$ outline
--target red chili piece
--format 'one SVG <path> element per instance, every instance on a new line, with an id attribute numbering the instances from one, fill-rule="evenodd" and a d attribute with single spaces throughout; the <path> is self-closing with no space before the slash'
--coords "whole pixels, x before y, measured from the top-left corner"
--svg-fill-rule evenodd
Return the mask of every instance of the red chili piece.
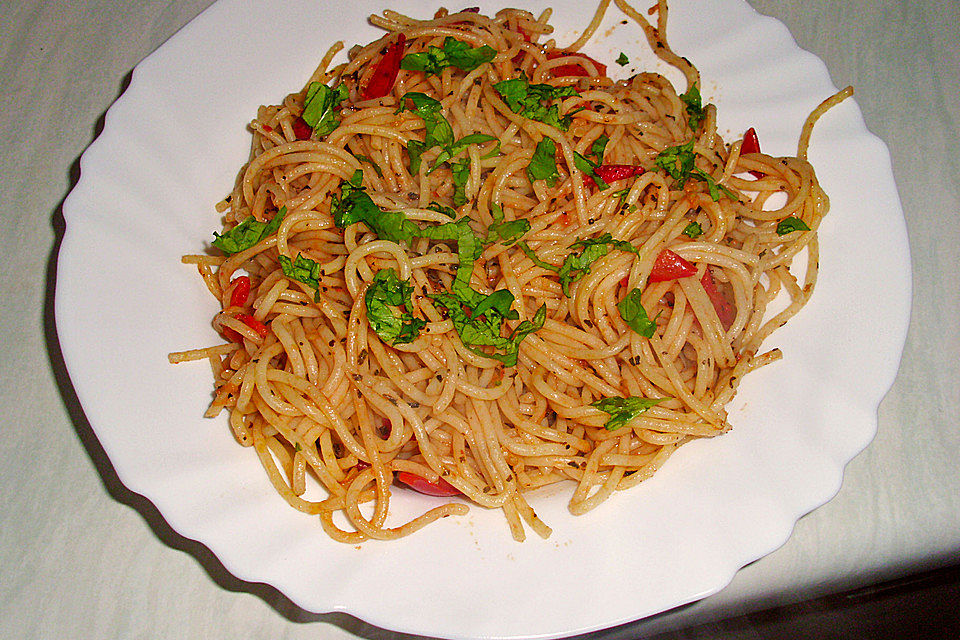
<path id="1" fill-rule="evenodd" d="M 757 134 L 754 128 L 752 127 L 745 132 L 741 148 L 741 154 L 756 153 L 760 153 L 761 151 Z M 749 173 L 759 180 L 764 177 L 764 173 L 754 170 L 750 170 Z"/>
<path id="2" fill-rule="evenodd" d="M 583 53 L 558 50 L 547 53 L 547 58 L 552 60 L 561 57 L 566 57 L 571 56 L 580 57 L 590 61 L 595 67 L 600 76 L 606 76 L 606 65 L 600 63 L 591 57 Z M 555 76 L 575 76 L 588 77 L 589 73 L 583 66 L 576 64 L 563 64 L 552 68 L 551 71 Z"/>
<path id="3" fill-rule="evenodd" d="M 695 266 L 674 252 L 668 249 L 664 249 L 656 258 L 652 271 L 648 278 L 649 283 L 661 282 L 695 275 L 697 270 Z"/>
<path id="4" fill-rule="evenodd" d="M 705 291 L 710 299 L 725 330 L 729 329 L 736 317 L 736 311 L 734 307 L 717 288 L 709 268 L 708 268 L 701 279 L 701 283 Z"/>
<path id="5" fill-rule="evenodd" d="M 231 306 L 242 307 L 247 303 L 251 287 L 251 282 L 249 277 L 244 275 L 236 278 L 232 281 L 235 285 L 232 293 L 230 302 Z"/>
<path id="6" fill-rule="evenodd" d="M 368 100 L 380 98 L 386 96 L 392 89 L 396 80 L 404 52 L 406 39 L 401 32 L 396 42 L 389 47 L 378 63 L 362 95 L 362 100 Z"/>
<path id="7" fill-rule="evenodd" d="M 397 479 L 410 488 L 420 493 L 427 495 L 441 497 L 447 497 L 461 495 L 461 492 L 441 478 L 435 483 L 409 472 L 403 471 L 397 472 Z"/>
<path id="8" fill-rule="evenodd" d="M 297 140 L 310 140 L 312 137 L 313 130 L 307 122 L 303 120 L 303 118 L 298 116 L 292 123 L 292 128 Z"/>
<path id="9" fill-rule="evenodd" d="M 603 180 L 608 183 L 617 180 L 642 175 L 645 171 L 644 167 L 636 165 L 602 165 L 594 168 L 594 173 Z"/>
<path id="10" fill-rule="evenodd" d="M 235 317 L 257 333 L 262 337 L 266 337 L 270 330 L 263 323 L 251 316 L 246 314 L 237 314 Z"/>

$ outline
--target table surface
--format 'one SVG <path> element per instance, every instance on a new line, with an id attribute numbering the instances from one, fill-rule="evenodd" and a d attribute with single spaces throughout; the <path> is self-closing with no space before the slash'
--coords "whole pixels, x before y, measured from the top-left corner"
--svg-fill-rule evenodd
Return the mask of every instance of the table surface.
<path id="1" fill-rule="evenodd" d="M 99 132 L 104 112 L 121 92 L 132 68 L 212 0 L 26 0 L 8 5 L 0 22 L 0 137 L 7 141 L 0 159 L 4 187 L 0 233 L 6 257 L 0 276 L 0 329 L 6 354 L 0 363 L 0 399 L 6 407 L 0 449 L 0 636 L 28 638 L 255 637 L 400 638 L 345 615 L 314 615 L 301 610 L 271 587 L 245 583 L 230 575 L 205 548 L 176 534 L 150 503 L 121 486 L 73 395 L 59 352 L 53 316 L 57 246 L 64 229 L 60 205 L 77 178 L 79 156 Z M 836 86 L 855 85 L 867 127 L 888 144 L 909 232 L 914 283 L 911 323 L 898 377 L 879 409 L 879 432 L 873 443 L 847 466 L 841 491 L 832 501 L 801 519 L 785 546 L 741 570 L 726 589 L 697 603 L 600 635 L 606 638 L 637 637 L 813 597 L 960 560 L 960 321 L 960 280 L 954 254 L 960 243 L 960 160 L 960 4 L 953 0 L 806 0 L 748 0 L 759 11 L 784 21 L 800 45 L 824 60 Z"/>

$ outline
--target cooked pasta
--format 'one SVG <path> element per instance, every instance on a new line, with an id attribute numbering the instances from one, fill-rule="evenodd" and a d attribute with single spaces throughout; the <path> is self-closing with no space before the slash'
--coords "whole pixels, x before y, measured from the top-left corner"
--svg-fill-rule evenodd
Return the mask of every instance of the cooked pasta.
<path id="1" fill-rule="evenodd" d="M 615 5 L 641 28 L 657 56 L 680 69 L 687 82 L 681 94 L 662 76 L 648 71 L 620 81 L 608 77 L 605 65 L 577 51 L 596 31 L 610 0 L 603 0 L 583 36 L 565 48 L 550 39 L 549 15 L 508 8 L 489 18 L 472 9 L 421 20 L 388 10 L 370 19 L 386 36 L 348 51 L 347 62 L 331 66 L 342 45 L 334 46 L 302 90 L 259 110 L 251 124 L 252 149 L 230 195 L 217 206 L 224 224 L 207 254 L 187 256 L 221 306 L 212 323 L 227 344 L 171 354 L 171 362 L 209 359 L 216 389 L 207 417 L 226 412 L 236 441 L 255 450 L 271 483 L 292 507 L 318 517 L 324 531 L 341 542 L 396 538 L 473 506 L 501 509 L 514 538 L 551 533 L 527 500 L 532 489 L 567 481 L 572 514 L 583 514 L 619 491 L 647 479 L 686 441 L 723 434 L 730 428 L 725 410 L 745 373 L 781 357 L 779 350 L 760 350 L 767 336 L 798 312 L 812 294 L 818 270 L 817 230 L 829 204 L 805 155 L 811 126 L 823 110 L 852 92 L 848 88 L 811 115 L 794 158 L 762 155 L 754 133 L 727 145 L 717 131 L 716 108 L 701 101 L 699 72 L 666 43 L 667 3 L 657 4 L 653 23 L 621 0 Z M 408 489 L 451 498 L 438 506 L 424 498 L 424 514 L 406 523 L 391 518 L 391 496 Z"/>

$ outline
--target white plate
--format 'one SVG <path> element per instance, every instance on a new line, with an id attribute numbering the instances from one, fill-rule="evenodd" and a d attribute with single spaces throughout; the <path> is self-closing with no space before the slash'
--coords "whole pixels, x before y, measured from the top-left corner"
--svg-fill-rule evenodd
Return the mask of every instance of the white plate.
<path id="1" fill-rule="evenodd" d="M 815 130 L 811 158 L 834 205 L 822 228 L 821 282 L 810 306 L 768 342 L 784 349 L 785 359 L 748 377 L 730 410 L 734 431 L 723 437 L 683 446 L 654 479 L 614 497 L 583 518 L 566 512 L 567 489 L 548 489 L 532 499 L 539 513 L 555 530 L 549 541 L 512 542 L 501 514 L 473 508 L 467 517 L 447 519 L 401 541 L 348 546 L 329 541 L 315 519 L 292 510 L 273 492 L 252 451 L 236 446 L 224 420 L 201 419 L 212 392 L 209 368 L 202 364 L 170 366 L 165 354 L 217 340 L 208 322 L 216 308 L 192 268 L 179 263 L 180 254 L 199 251 L 219 226 L 212 204 L 227 192 L 250 144 L 244 127 L 261 103 L 275 102 L 302 85 L 331 41 L 331 19 L 348 46 L 380 36 L 365 18 L 387 5 L 423 16 L 433 15 L 434 2 L 408 3 L 361 0 L 337 4 L 336 14 L 317 0 L 275 1 L 270 9 L 250 0 L 220 0 L 135 68 L 130 86 L 108 112 L 103 133 L 82 156 L 80 181 L 63 206 L 67 229 L 59 257 L 56 315 L 63 355 L 85 412 L 124 484 L 154 502 L 173 529 L 208 546 L 236 577 L 274 585 L 303 608 L 316 612 L 345 611 L 384 628 L 448 637 L 550 637 L 612 626 L 704 597 L 724 587 L 739 568 L 782 545 L 799 517 L 831 498 L 838 490 L 844 465 L 868 444 L 876 430 L 876 408 L 895 376 L 908 322 L 910 285 L 907 237 L 885 146 L 865 130 L 857 105 L 850 100 L 827 114 Z M 706 97 L 719 105 L 721 129 L 735 135 L 755 125 L 765 152 L 793 154 L 803 118 L 834 90 L 822 62 L 798 48 L 781 23 L 759 15 L 741 0 L 675 0 L 668 31 L 672 46 L 700 67 Z M 633 62 L 623 73 L 650 57 L 637 28 L 618 25 L 622 16 L 613 8 L 598 39 L 586 51 L 611 63 L 622 49 Z M 592 9 L 570 0 L 558 3 L 553 21 L 561 44 L 588 21 Z M 399 507 L 419 511 L 430 498 L 409 497 Z M 499 7 L 483 1 L 487 13 Z"/>

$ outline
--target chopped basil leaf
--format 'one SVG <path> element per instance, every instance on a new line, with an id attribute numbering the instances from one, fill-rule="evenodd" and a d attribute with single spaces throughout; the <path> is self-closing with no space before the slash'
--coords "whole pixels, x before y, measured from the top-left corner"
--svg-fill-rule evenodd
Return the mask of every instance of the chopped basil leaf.
<path id="1" fill-rule="evenodd" d="M 653 336 L 657 326 L 655 320 L 651 320 L 648 316 L 646 311 L 641 304 L 641 290 L 638 288 L 634 288 L 616 305 L 621 317 L 631 329 L 640 335 L 649 338 Z"/>
<path id="2" fill-rule="evenodd" d="M 408 92 L 401 98 L 401 105 L 397 112 L 398 113 L 408 110 L 415 112 L 425 123 L 425 138 L 423 142 L 412 140 L 408 141 L 408 155 L 410 159 L 410 171 L 413 175 L 419 171 L 420 157 L 424 152 L 436 146 L 443 148 L 448 147 L 454 143 L 453 131 L 451 126 L 442 113 L 442 104 L 437 100 L 420 92 Z M 408 102 L 413 104 L 412 108 L 408 107 Z"/>
<path id="3" fill-rule="evenodd" d="M 531 182 L 542 179 L 546 181 L 549 186 L 553 187 L 559 177 L 559 174 L 556 163 L 556 146 L 554 141 L 548 137 L 544 137 L 537 145 L 526 171 L 527 175 Z"/>
<path id="4" fill-rule="evenodd" d="M 612 431 L 623 427 L 631 420 L 656 405 L 669 398 L 644 398 L 631 396 L 626 398 L 620 397 L 605 398 L 594 402 L 589 405 L 611 415 L 610 419 L 604 425 L 606 429 Z"/>
<path id="5" fill-rule="evenodd" d="M 486 296 L 479 293 L 474 305 L 465 305 L 460 296 L 444 293 L 435 296 L 434 300 L 445 309 L 451 319 L 464 347 L 480 356 L 498 360 L 508 367 L 516 365 L 520 342 L 529 334 L 542 328 L 546 315 L 546 306 L 542 305 L 531 320 L 522 321 L 507 337 L 502 336 L 502 328 L 504 321 L 517 319 L 519 314 L 510 308 L 515 298 L 507 289 L 500 289 Z M 483 347 L 492 347 L 493 351 L 484 350 Z M 470 312 L 464 311 L 464 306 L 470 307 Z"/>
<path id="6" fill-rule="evenodd" d="M 591 151 L 590 155 L 594 156 L 594 167 L 602 164 L 606 146 L 609 142 L 609 138 L 605 133 L 596 139 L 591 146 Z"/>
<path id="7" fill-rule="evenodd" d="M 469 159 L 464 159 L 463 161 L 450 164 L 454 186 L 453 203 L 457 208 L 467 203 L 466 191 L 466 185 L 470 175 L 470 163 Z"/>
<path id="8" fill-rule="evenodd" d="M 420 228 L 400 211 L 383 211 L 373 201 L 362 186 L 362 171 L 357 169 L 350 181 L 341 182 L 341 194 L 332 196 L 331 208 L 336 226 L 343 228 L 358 222 L 362 222 L 381 239 L 398 243 L 409 242 L 420 234 Z"/>
<path id="9" fill-rule="evenodd" d="M 407 151 L 410 162 L 410 173 L 415 174 L 419 172 L 422 154 L 435 147 L 440 147 L 441 151 L 429 173 L 435 170 L 443 163 L 448 163 L 470 145 L 497 140 L 495 136 L 478 133 L 470 134 L 455 141 L 451 125 L 442 114 L 442 106 L 440 102 L 422 93 L 410 92 L 403 96 L 398 113 L 408 110 L 413 111 L 422 118 L 425 124 L 425 141 L 409 140 L 407 144 Z M 413 108 L 407 108 L 407 100 L 413 104 Z M 494 151 L 498 151 L 499 144 Z"/>
<path id="10" fill-rule="evenodd" d="M 425 52 L 408 54 L 401 61 L 400 68 L 406 70 L 421 71 L 428 75 L 439 75 L 443 69 L 452 66 L 467 72 L 471 71 L 483 64 L 492 60 L 496 55 L 496 50 L 486 45 L 474 48 L 467 43 L 448 36 L 445 40 L 442 48 L 430 45 Z"/>
<path id="11" fill-rule="evenodd" d="M 358 161 L 365 162 L 371 165 L 374 170 L 380 178 L 383 178 L 383 172 L 380 166 L 367 156 L 360 154 L 353 154 Z"/>
<path id="12" fill-rule="evenodd" d="M 512 244 L 530 230 L 530 224 L 528 220 L 524 219 L 518 219 L 504 223 L 504 214 L 500 204 L 492 204 L 492 213 L 494 221 L 488 228 L 485 243 L 490 244 L 498 242 L 508 246 Z"/>
<path id="13" fill-rule="evenodd" d="M 542 307 L 531 321 L 524 321 L 507 337 L 501 336 L 503 321 L 517 319 L 520 315 L 510 308 L 514 300 L 512 293 L 505 289 L 496 291 L 488 295 L 482 294 L 471 288 L 470 283 L 475 262 L 482 250 L 482 244 L 469 224 L 470 218 L 464 217 L 457 221 L 422 230 L 423 237 L 435 240 L 455 240 L 458 245 L 457 249 L 459 262 L 455 278 L 451 286 L 451 293 L 440 293 L 432 298 L 446 310 L 464 346 L 473 352 L 484 357 L 496 359 L 508 366 L 515 366 L 520 342 L 526 335 L 541 328 L 545 319 L 546 309 Z M 493 351 L 484 350 L 480 347 L 493 347 Z M 505 232 L 502 228 L 497 233 Z"/>
<path id="14" fill-rule="evenodd" d="M 319 289 L 319 278 L 321 274 L 321 268 L 319 264 L 313 260 L 305 257 L 299 253 L 295 260 L 292 261 L 289 257 L 282 255 L 278 257 L 283 273 L 289 278 L 303 283 L 316 289 Z"/>
<path id="15" fill-rule="evenodd" d="M 215 238 L 211 244 L 229 255 L 240 252 L 255 246 L 264 239 L 275 234 L 287 212 L 285 205 L 274 216 L 269 222 L 262 222 L 251 216 L 221 235 L 214 231 Z"/>
<path id="16" fill-rule="evenodd" d="M 451 207 L 446 206 L 434 201 L 432 201 L 426 208 L 433 211 L 440 213 L 452 219 L 456 219 L 457 211 Z"/>
<path id="17" fill-rule="evenodd" d="M 529 246 L 524 242 L 518 243 L 519 248 L 533 261 L 536 266 L 552 271 L 558 274 L 563 293 L 569 298 L 569 286 L 590 272 L 591 265 L 609 252 L 611 246 L 620 250 L 638 253 L 638 249 L 628 242 L 614 239 L 608 231 L 597 238 L 579 240 L 570 245 L 571 249 L 581 248 L 580 253 L 569 253 L 559 267 L 540 260 Z"/>
<path id="18" fill-rule="evenodd" d="M 698 168 L 695 168 L 692 177 L 703 181 L 707 183 L 711 199 L 715 202 L 719 201 L 721 191 L 732 200 L 736 201 L 738 200 L 737 196 L 724 186 L 717 183 L 710 175 Z"/>
<path id="19" fill-rule="evenodd" d="M 436 160 L 432 171 L 439 167 L 442 163 L 447 162 L 458 155 L 471 144 L 480 144 L 498 139 L 494 136 L 486 134 L 475 133 L 465 136 L 459 140 L 450 145 L 443 151 L 439 155 Z"/>
<path id="20" fill-rule="evenodd" d="M 434 240 L 449 240 L 457 242 L 459 263 L 454 281 L 451 286 L 453 293 L 469 301 L 473 301 L 475 292 L 469 287 L 475 261 L 482 251 L 479 240 L 473 230 L 469 225 L 470 217 L 464 217 L 457 221 L 446 223 L 423 229 L 420 233 L 422 237 Z"/>
<path id="21" fill-rule="evenodd" d="M 659 153 L 654 163 L 676 180 L 681 187 L 692 177 L 707 183 L 711 198 L 716 202 L 720 197 L 721 192 L 733 200 L 738 200 L 737 196 L 727 188 L 719 184 L 707 173 L 695 166 L 696 154 L 694 148 L 695 138 L 684 144 L 668 148 Z"/>
<path id="22" fill-rule="evenodd" d="M 688 125 L 692 131 L 696 131 L 699 127 L 700 123 L 705 115 L 704 112 L 701 95 L 696 84 L 692 84 L 686 93 L 679 95 L 680 99 L 686 106 L 686 110 L 688 117 Z"/>
<path id="23" fill-rule="evenodd" d="M 409 171 L 413 175 L 418 174 L 420 166 L 422 153 L 426 151 L 427 147 L 423 142 L 411 139 L 407 143 L 407 152 L 410 163 Z"/>
<path id="24" fill-rule="evenodd" d="M 682 233 L 692 239 L 696 238 L 703 234 L 703 230 L 701 226 L 698 222 L 690 222 L 684 229 Z"/>
<path id="25" fill-rule="evenodd" d="M 682 145 L 667 148 L 663 151 L 659 153 L 655 160 L 657 166 L 665 171 L 682 185 L 685 183 L 694 167 L 695 158 L 694 145 L 695 140 L 691 139 L 690 141 Z"/>
<path id="26" fill-rule="evenodd" d="M 629 59 L 622 51 L 619 56 L 616 60 L 616 63 L 621 66 L 625 66 L 629 63 Z"/>
<path id="27" fill-rule="evenodd" d="M 574 151 L 574 161 L 576 168 L 585 174 L 591 177 L 600 190 L 604 190 L 610 187 L 600 176 L 596 174 L 594 170 L 598 165 L 585 157 Z"/>
<path id="28" fill-rule="evenodd" d="M 312 127 L 314 136 L 321 138 L 329 134 L 339 126 L 340 122 L 338 118 L 337 109 L 340 103 L 348 97 L 348 91 L 345 85 L 340 83 L 335 90 L 319 82 L 312 82 L 308 87 L 304 103 L 304 109 L 301 117 L 308 125 Z"/>
<path id="29" fill-rule="evenodd" d="M 411 306 L 411 296 L 413 288 L 408 281 L 400 280 L 392 267 L 377 272 L 365 295 L 366 315 L 371 327 L 383 341 L 395 345 L 413 342 L 419 335 L 420 331 L 426 324 L 425 320 L 414 318 L 408 310 Z M 395 315 L 391 307 L 402 307 L 401 315 Z"/>
<path id="30" fill-rule="evenodd" d="M 525 76 L 502 81 L 493 86 L 513 112 L 523 117 L 553 126 L 563 131 L 567 130 L 571 121 L 570 114 L 560 118 L 558 105 L 554 104 L 548 105 L 544 103 L 566 97 L 578 96 L 580 94 L 572 87 L 556 87 L 546 84 L 531 84 Z"/>
<path id="31" fill-rule="evenodd" d="M 777 234 L 781 236 L 786 235 L 794 231 L 808 231 L 810 230 L 809 226 L 800 219 L 794 216 L 790 216 L 780 221 L 777 226 Z"/>

